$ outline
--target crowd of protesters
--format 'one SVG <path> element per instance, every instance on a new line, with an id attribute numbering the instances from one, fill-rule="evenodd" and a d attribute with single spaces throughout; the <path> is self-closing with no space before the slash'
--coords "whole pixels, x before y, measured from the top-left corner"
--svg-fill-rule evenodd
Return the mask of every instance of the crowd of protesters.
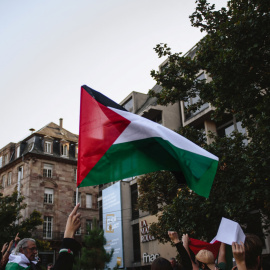
<path id="1" fill-rule="evenodd" d="M 159 257 L 151 264 L 151 270 L 226 270 L 225 244 L 221 242 L 219 249 L 217 259 L 212 252 L 206 249 L 201 249 L 195 256 L 189 247 L 189 237 L 186 233 L 181 237 L 181 241 L 176 231 L 170 231 L 168 234 L 171 241 L 176 248 L 181 262 L 179 264 L 174 257 L 169 260 Z M 40 270 L 36 241 L 31 238 L 25 238 L 20 240 L 18 233 L 13 241 L 4 244 L 1 250 L 0 259 L 0 270 L 21 270 L 25 269 Z M 245 243 L 232 242 L 232 251 L 236 265 L 232 270 L 265 270 L 270 269 L 262 260 L 262 242 L 256 235 L 246 234 Z M 74 255 L 80 250 L 81 246 L 74 238 L 75 233 L 81 225 L 80 216 L 78 212 L 79 203 L 71 212 L 67 220 L 64 236 L 58 258 L 54 265 L 48 264 L 47 269 L 58 270 L 72 270 L 74 259 Z"/>
<path id="2" fill-rule="evenodd" d="M 220 243 L 219 249 L 218 256 L 216 260 L 214 255 L 211 251 L 206 249 L 201 249 L 195 256 L 189 247 L 189 238 L 187 234 L 183 234 L 181 242 L 179 238 L 177 232 L 168 231 L 168 234 L 172 242 L 175 246 L 178 252 L 181 262 L 178 267 L 178 270 L 226 270 L 226 258 L 225 243 Z M 246 234 L 245 243 L 241 242 L 239 245 L 236 241 L 232 243 L 232 251 L 235 262 L 236 265 L 231 270 L 270 270 L 269 263 L 268 261 L 262 259 L 262 249 L 263 245 L 259 237 L 255 235 L 251 234 Z M 176 261 L 171 258 L 170 261 L 164 258 L 160 257 L 153 262 L 151 266 L 151 270 L 175 270 Z"/>
<path id="3" fill-rule="evenodd" d="M 39 260 L 37 256 L 38 252 L 35 239 L 29 238 L 25 238 L 20 240 L 17 233 L 16 238 L 9 243 L 4 244 L 1 251 L 1 255 L 0 270 L 21 270 L 25 269 L 34 270 L 40 270 Z M 81 246 L 74 238 L 75 232 L 79 229 L 81 225 L 80 216 L 81 214 L 77 212 L 80 204 L 77 204 L 68 217 L 64 234 L 64 238 L 62 242 L 62 246 L 59 252 L 58 258 L 53 267 L 50 263 L 46 269 L 59 270 L 72 270 L 74 259 L 74 255 L 80 250 Z"/>

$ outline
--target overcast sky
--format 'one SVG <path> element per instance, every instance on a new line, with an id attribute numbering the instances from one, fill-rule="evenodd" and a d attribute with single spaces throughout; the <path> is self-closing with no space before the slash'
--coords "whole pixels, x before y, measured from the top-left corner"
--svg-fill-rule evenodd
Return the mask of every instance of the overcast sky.
<path id="1" fill-rule="evenodd" d="M 189 17 L 195 9 L 195 0 L 75 0 L 0 0 L 0 95 L 1 99 L 0 108 L 0 149 L 10 142 L 18 142 L 30 134 L 29 128 L 39 129 L 51 122 L 59 124 L 59 118 L 63 118 L 63 127 L 72 132 L 78 134 L 79 126 L 80 86 L 85 84 L 107 96 L 117 102 L 121 101 L 132 91 L 147 93 L 155 84 L 150 75 L 152 69 L 157 70 L 159 65 L 166 59 L 159 59 L 153 49 L 157 43 L 167 43 L 173 50 L 185 53 L 197 43 L 204 35 L 196 28 L 191 27 Z M 217 0 L 210 3 L 216 3 L 217 7 L 226 6 L 226 0 Z"/>

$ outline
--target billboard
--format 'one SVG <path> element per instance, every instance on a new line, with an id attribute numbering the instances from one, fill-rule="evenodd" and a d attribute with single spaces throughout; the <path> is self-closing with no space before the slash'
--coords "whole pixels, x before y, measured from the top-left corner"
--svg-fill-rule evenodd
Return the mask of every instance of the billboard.
<path id="1" fill-rule="evenodd" d="M 107 267 L 113 269 L 117 264 L 120 268 L 124 268 L 123 255 L 123 250 L 122 227 L 122 222 L 121 199 L 121 183 L 120 181 L 102 191 L 103 215 L 103 225 L 104 235 L 107 241 L 105 246 L 105 250 L 109 253 L 113 248 L 114 250 L 113 256 L 111 261 Z"/>

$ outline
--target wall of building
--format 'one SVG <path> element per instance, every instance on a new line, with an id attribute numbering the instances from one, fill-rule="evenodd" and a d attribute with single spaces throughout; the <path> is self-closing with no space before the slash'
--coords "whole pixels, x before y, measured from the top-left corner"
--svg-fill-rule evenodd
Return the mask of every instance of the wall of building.
<path id="1" fill-rule="evenodd" d="M 177 252 L 176 248 L 172 246 L 169 242 L 165 244 L 160 243 L 149 234 L 149 227 L 150 227 L 152 223 L 157 221 L 157 217 L 155 216 L 148 215 L 139 219 L 140 225 L 140 231 L 141 253 L 141 265 L 143 266 L 147 265 L 151 265 L 152 261 L 157 257 L 161 257 L 165 258 L 169 260 L 172 257 L 176 257 L 177 253 Z"/>
<path id="2" fill-rule="evenodd" d="M 12 181 L 11 185 L 5 187 L 2 191 L 4 196 L 9 195 L 15 190 L 17 190 L 18 176 L 18 167 L 23 166 L 23 176 L 21 180 L 21 186 L 20 191 L 22 196 L 24 196 L 27 207 L 22 214 L 24 218 L 29 217 L 33 210 L 36 210 L 42 213 L 42 216 L 49 216 L 53 217 L 53 230 L 58 234 L 63 234 L 65 228 L 66 220 L 68 215 L 74 207 L 74 193 L 76 189 L 75 175 L 76 163 L 72 164 L 68 164 L 64 162 L 60 162 L 34 158 L 25 160 L 6 170 L 0 176 L 2 180 L 2 175 L 8 175 L 9 172 L 12 172 Z M 81 206 L 80 211 L 82 214 L 82 233 L 84 233 L 86 229 L 85 223 L 87 219 L 98 219 L 97 198 L 98 193 L 97 188 L 90 187 L 79 188 L 81 195 Z M 45 188 L 53 189 L 53 202 L 52 204 L 44 202 L 44 194 Z M 43 177 L 43 172 L 44 164 L 49 164 L 53 167 L 52 177 Z M 93 209 L 86 209 L 86 194 L 92 194 Z M 42 225 L 38 228 L 40 235 L 42 231 Z"/>
<path id="3" fill-rule="evenodd" d="M 61 244 L 63 237 L 67 218 L 75 205 L 77 162 L 76 141 L 78 136 L 67 131 L 52 122 L 50 124 L 41 129 L 39 133 L 34 133 L 24 140 L 16 144 L 12 143 L 4 147 L 0 151 L 0 156 L 8 155 L 8 162 L 1 162 L 0 171 L 0 184 L 3 185 L 3 175 L 5 180 L 5 185 L 1 187 L 1 192 L 4 196 L 10 195 L 19 188 L 20 193 L 24 198 L 24 203 L 28 206 L 22 212 L 22 220 L 29 217 L 31 213 L 35 210 L 39 211 L 44 221 L 43 225 L 39 226 L 32 236 L 37 239 L 48 240 L 51 244 L 53 251 L 42 254 L 50 256 L 57 253 Z M 81 203 L 80 209 L 82 226 L 75 237 L 78 241 L 82 241 L 83 234 L 86 234 L 86 221 L 90 222 L 94 219 L 98 219 L 98 208 L 97 203 L 98 187 L 87 187 L 79 188 Z M 48 234 L 44 235 L 44 225 L 47 216 L 52 222 L 52 235 Z M 62 154 L 60 146 L 62 142 L 68 145 L 68 150 L 67 155 Z M 52 201 L 44 201 L 45 195 L 52 191 L 53 197 Z M 86 205 L 86 196 L 92 197 L 92 205 Z M 51 142 L 51 147 L 49 153 L 45 148 L 45 142 Z M 50 168 L 50 173 L 44 174 L 44 168 Z M 7 178 L 10 172 L 12 176 L 9 183 Z M 19 168 L 22 168 L 23 174 L 19 174 Z M 20 151 L 16 152 L 19 145 Z M 50 132 L 50 136 L 45 135 Z M 19 175 L 21 175 L 21 179 L 19 181 Z M 56 137 L 52 137 L 55 133 Z"/>

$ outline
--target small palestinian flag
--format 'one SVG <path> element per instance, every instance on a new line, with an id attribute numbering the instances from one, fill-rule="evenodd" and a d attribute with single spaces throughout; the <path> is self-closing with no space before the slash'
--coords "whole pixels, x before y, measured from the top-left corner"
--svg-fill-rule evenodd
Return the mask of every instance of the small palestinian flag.
<path id="1" fill-rule="evenodd" d="M 189 238 L 189 247 L 195 255 L 201 250 L 204 249 L 211 251 L 213 254 L 215 259 L 217 258 L 219 250 L 221 243 L 222 242 L 216 241 L 213 243 L 208 243 L 197 239 Z"/>
<path id="2" fill-rule="evenodd" d="M 31 264 L 29 260 L 24 254 L 20 253 L 16 255 L 14 254 L 10 254 L 8 263 L 7 264 L 5 268 L 7 270 L 25 270 L 32 269 Z M 32 261 L 32 264 L 36 264 L 37 263 L 36 261 Z"/>
<path id="3" fill-rule="evenodd" d="M 159 124 L 127 111 L 121 106 L 100 93 L 84 85 L 81 89 L 80 125 L 79 136 L 78 171 L 77 187 L 81 187 L 97 185 L 161 170 L 165 170 L 182 173 L 189 188 L 201 196 L 208 197 L 216 173 L 218 162 L 218 158 L 175 132 Z"/>

